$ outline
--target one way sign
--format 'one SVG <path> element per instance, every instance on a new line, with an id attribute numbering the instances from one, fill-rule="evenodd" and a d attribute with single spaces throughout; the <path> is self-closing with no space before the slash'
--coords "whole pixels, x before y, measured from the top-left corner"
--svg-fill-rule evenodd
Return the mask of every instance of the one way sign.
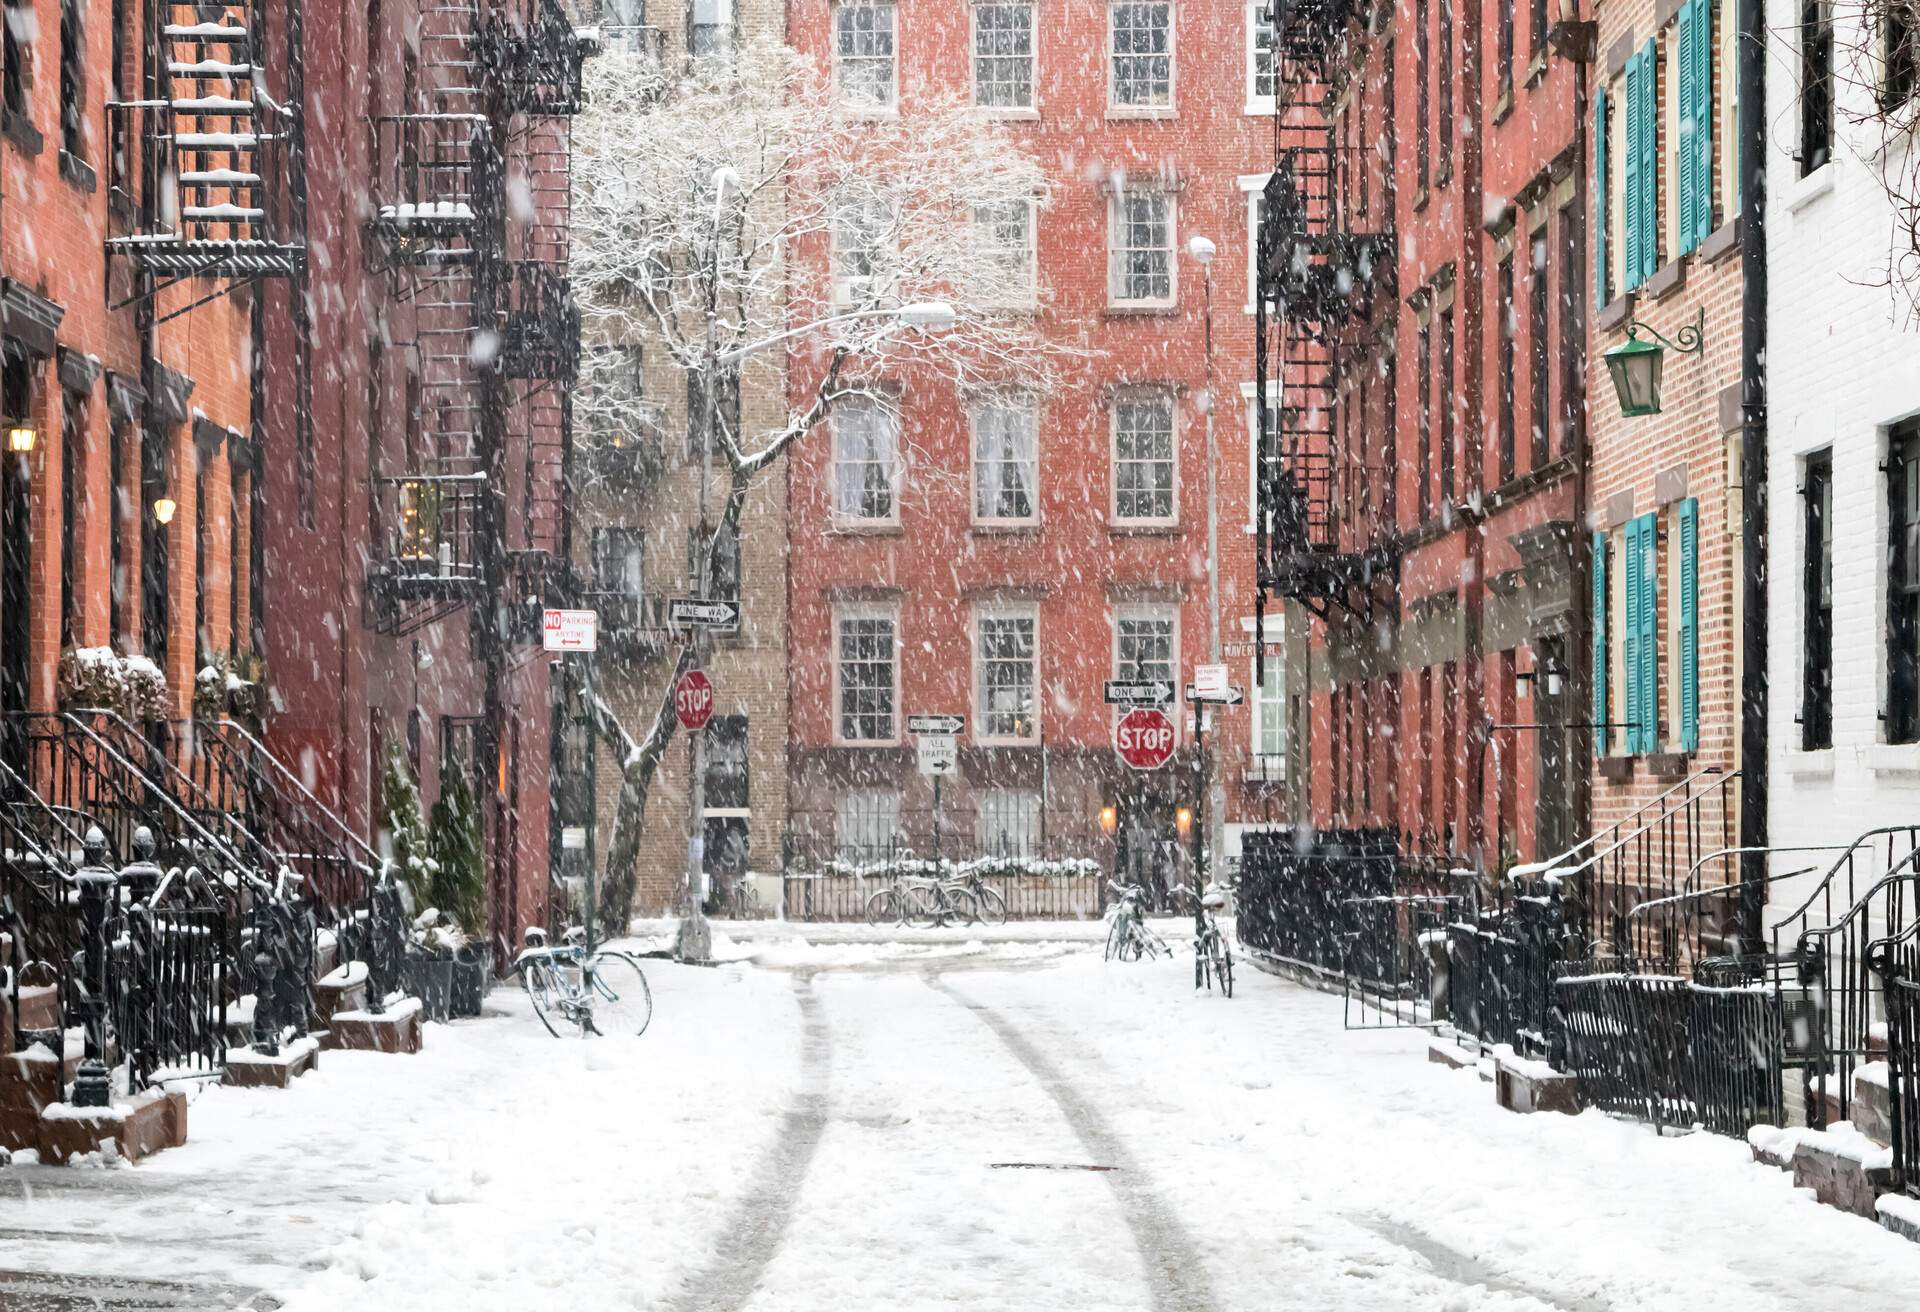
<path id="1" fill-rule="evenodd" d="M 676 628 L 694 625 L 725 627 L 737 626 L 740 618 L 740 603 L 729 600 L 707 600 L 692 598 L 673 598 L 669 606 L 669 623 Z"/>
<path id="2" fill-rule="evenodd" d="M 1137 681 L 1107 680 L 1104 684 L 1104 700 L 1107 705 L 1142 706 L 1161 706 L 1171 702 L 1174 691 L 1170 683 L 1163 681 Z"/>
<path id="3" fill-rule="evenodd" d="M 954 736 L 963 732 L 965 724 L 964 716 L 956 714 L 936 714 L 909 715 L 907 721 L 908 733 L 915 735 L 937 735 Z"/>

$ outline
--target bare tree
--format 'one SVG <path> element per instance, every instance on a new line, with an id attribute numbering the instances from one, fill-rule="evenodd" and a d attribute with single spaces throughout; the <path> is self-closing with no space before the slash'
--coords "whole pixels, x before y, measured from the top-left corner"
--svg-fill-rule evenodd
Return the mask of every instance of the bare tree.
<path id="1" fill-rule="evenodd" d="M 573 285 L 591 336 L 646 343 L 710 389 L 760 348 L 783 353 L 790 374 L 785 422 L 765 432 L 715 431 L 717 522 L 703 524 L 707 578 L 713 578 L 755 479 L 828 421 L 838 403 L 855 394 L 891 395 L 874 385 L 938 378 L 971 387 L 1037 389 L 1075 348 L 1050 338 L 1029 255 L 1032 209 L 1044 200 L 1041 169 L 1007 132 L 956 98 L 918 98 L 899 116 L 877 117 L 842 103 L 820 72 L 785 46 L 758 45 L 696 64 L 688 78 L 666 86 L 647 57 L 608 52 L 591 61 L 585 76 L 590 105 L 574 126 Z M 595 708 L 596 731 L 621 754 L 623 777 L 597 909 L 613 925 L 630 919 L 641 829 L 651 781 L 676 728 L 672 685 L 695 659 L 692 642 L 683 644 L 647 725 L 631 733 L 603 700 Z M 597 377 L 578 393 L 576 415 L 585 435 L 641 421 L 639 401 L 612 378 Z M 900 310 L 931 303 L 952 307 L 952 327 L 920 332 Z"/>

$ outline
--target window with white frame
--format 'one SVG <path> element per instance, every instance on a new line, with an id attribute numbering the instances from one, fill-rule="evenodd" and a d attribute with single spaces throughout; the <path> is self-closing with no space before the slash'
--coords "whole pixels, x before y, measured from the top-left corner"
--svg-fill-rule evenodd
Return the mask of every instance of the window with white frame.
<path id="1" fill-rule="evenodd" d="M 1165 682 L 1173 686 L 1177 667 L 1177 612 L 1171 605 L 1132 604 L 1121 607 L 1116 613 L 1114 623 L 1114 678 L 1130 682 Z"/>
<path id="2" fill-rule="evenodd" d="M 1274 110 L 1276 93 L 1276 74 L 1274 6 L 1271 0 L 1250 0 L 1246 7 L 1247 55 L 1247 90 L 1246 113 L 1270 113 Z"/>
<path id="3" fill-rule="evenodd" d="M 1285 677 L 1283 656 L 1270 651 L 1261 662 L 1255 662 L 1250 682 L 1255 691 L 1253 706 L 1253 752 L 1263 770 L 1270 771 L 1279 767 L 1284 761 L 1287 751 Z M 1256 667 L 1264 663 L 1263 671 Z"/>
<path id="4" fill-rule="evenodd" d="M 1247 529 L 1250 533 L 1255 530 L 1259 498 L 1260 460 L 1260 419 L 1256 383 L 1248 382 L 1240 385 L 1246 422 L 1249 479 Z M 1274 379 L 1267 382 L 1267 400 L 1270 413 L 1277 413 L 1282 400 L 1283 388 L 1282 380 Z"/>
<path id="5" fill-rule="evenodd" d="M 978 734 L 982 741 L 1033 741 L 1038 739 L 1037 706 L 1037 608 L 1029 605 L 984 607 L 976 614 L 975 647 Z"/>
<path id="6" fill-rule="evenodd" d="M 1110 106 L 1116 110 L 1169 110 L 1173 103 L 1173 5 L 1167 0 L 1114 0 L 1109 4 Z"/>
<path id="7" fill-rule="evenodd" d="M 1035 105 L 1035 39 L 1034 6 L 1031 0 L 976 0 L 972 7 L 974 104 L 983 108 L 1007 111 L 1032 110 Z"/>
<path id="8" fill-rule="evenodd" d="M 976 836 L 981 854 L 989 856 L 1012 856 L 1038 853 L 1040 845 L 1041 825 L 1041 796 L 1035 790 L 995 787 L 982 790 L 977 794 L 976 813 Z"/>
<path id="9" fill-rule="evenodd" d="M 989 524 L 1030 523 L 1037 517 L 1037 415 L 1034 400 L 1023 397 L 996 397 L 976 404 L 972 416 L 974 447 L 974 519 Z"/>
<path id="10" fill-rule="evenodd" d="M 844 100 L 857 107 L 872 109 L 892 109 L 897 98 L 896 5 L 889 0 L 850 0 L 835 7 L 835 69 L 838 88 Z"/>
<path id="11" fill-rule="evenodd" d="M 898 521 L 899 456 L 897 416 L 893 407 L 877 396 L 846 397 L 836 405 L 831 418 L 833 457 L 833 511 L 836 519 L 855 522 L 893 523 Z"/>
<path id="12" fill-rule="evenodd" d="M 690 0 L 687 12 L 687 40 L 689 56 L 694 59 L 726 59 L 732 55 L 734 22 L 733 0 Z"/>
<path id="13" fill-rule="evenodd" d="M 899 795 L 896 790 L 877 788 L 852 788 L 839 793 L 835 808 L 835 843 L 839 859 L 858 863 L 884 861 L 890 857 L 899 832 Z"/>
<path id="14" fill-rule="evenodd" d="M 997 304 L 1016 307 L 1033 305 L 1036 292 L 1035 203 L 1030 197 L 990 207 L 976 207 L 973 211 L 973 235 L 984 261 L 993 269 L 998 286 L 988 291 L 985 298 Z"/>
<path id="15" fill-rule="evenodd" d="M 1245 197 L 1247 214 L 1247 293 L 1244 309 L 1247 314 L 1254 314 L 1259 283 L 1258 268 L 1259 231 L 1266 212 L 1264 191 L 1270 175 L 1241 175 L 1236 182 Z M 1269 313 L 1278 310 L 1273 302 L 1268 302 Z"/>
<path id="16" fill-rule="evenodd" d="M 650 31 L 646 21 L 645 0 L 605 0 L 601 12 L 600 33 L 608 48 L 619 51 L 647 54 L 647 41 Z"/>
<path id="17" fill-rule="evenodd" d="M 890 743 L 896 740 L 896 717 L 898 694 L 898 615 L 892 608 L 864 607 L 843 610 L 836 615 L 836 738 L 843 743 Z"/>
<path id="18" fill-rule="evenodd" d="M 1168 524 L 1175 518 L 1175 460 L 1174 401 L 1171 392 L 1157 389 L 1122 393 L 1115 398 L 1112 410 L 1113 438 L 1114 519 L 1119 522 Z"/>
<path id="19" fill-rule="evenodd" d="M 1174 295 L 1174 268 L 1175 198 L 1170 192 L 1156 187 L 1122 186 L 1115 191 L 1110 212 L 1110 301 L 1121 306 L 1171 306 Z"/>
<path id="20" fill-rule="evenodd" d="M 892 225 L 892 209 L 882 196 L 862 195 L 844 200 L 834 212 L 831 228 L 831 261 L 836 303 L 847 305 L 875 294 L 877 281 L 885 277 Z"/>

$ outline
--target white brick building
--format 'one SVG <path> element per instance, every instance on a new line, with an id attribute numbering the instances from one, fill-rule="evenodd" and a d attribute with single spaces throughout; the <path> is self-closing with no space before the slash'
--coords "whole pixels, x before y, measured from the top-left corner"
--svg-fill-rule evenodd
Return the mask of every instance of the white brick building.
<path id="1" fill-rule="evenodd" d="M 1920 721 L 1899 653 L 1915 650 L 1911 629 L 1896 622 L 1888 571 L 1908 553 L 1890 551 L 1897 513 L 1913 494 L 1889 486 L 1905 476 L 1902 447 L 1920 428 L 1920 355 L 1910 296 L 1884 286 L 1889 248 L 1904 244 L 1879 173 L 1883 133 L 1877 123 L 1853 121 L 1871 111 L 1875 91 L 1863 78 L 1885 79 L 1876 36 L 1860 32 L 1858 6 L 1837 7 L 1837 30 L 1825 49 L 1821 29 L 1803 30 L 1800 0 L 1768 0 L 1767 26 L 1775 46 L 1768 64 L 1770 314 L 1767 358 L 1771 406 L 1769 440 L 1769 701 L 1770 839 L 1775 846 L 1844 842 L 1873 826 L 1920 822 Z M 1806 878 L 1773 889 L 1768 925 L 1795 908 L 1813 885 Z M 1782 854 L 1774 861 L 1777 874 L 1831 860 L 1819 854 Z"/>

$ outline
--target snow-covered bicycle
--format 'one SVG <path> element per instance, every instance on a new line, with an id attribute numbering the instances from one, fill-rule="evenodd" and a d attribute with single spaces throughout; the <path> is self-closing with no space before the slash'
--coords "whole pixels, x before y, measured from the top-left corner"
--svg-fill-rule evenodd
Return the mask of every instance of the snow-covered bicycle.
<path id="1" fill-rule="evenodd" d="M 585 932 L 576 925 L 566 931 L 564 944 L 549 946 L 544 929 L 529 926 L 515 966 L 536 1014 L 554 1037 L 640 1036 L 650 1023 L 653 1000 L 639 963 L 627 954 L 602 948 L 589 954 Z"/>
<path id="2" fill-rule="evenodd" d="M 1230 948 L 1217 922 L 1216 912 L 1226 905 L 1226 891 L 1221 885 L 1210 883 L 1203 894 L 1198 897 L 1195 912 L 1195 989 L 1206 988 L 1211 992 L 1216 979 L 1223 997 L 1231 998 L 1233 985 L 1233 966 Z M 1181 883 L 1170 892 L 1194 896 L 1190 886 Z"/>
<path id="3" fill-rule="evenodd" d="M 1123 885 L 1110 881 L 1108 887 L 1118 898 L 1107 912 L 1109 927 L 1104 954 L 1106 960 L 1136 961 L 1171 955 L 1168 946 L 1146 923 L 1144 888 L 1138 885 Z"/>

